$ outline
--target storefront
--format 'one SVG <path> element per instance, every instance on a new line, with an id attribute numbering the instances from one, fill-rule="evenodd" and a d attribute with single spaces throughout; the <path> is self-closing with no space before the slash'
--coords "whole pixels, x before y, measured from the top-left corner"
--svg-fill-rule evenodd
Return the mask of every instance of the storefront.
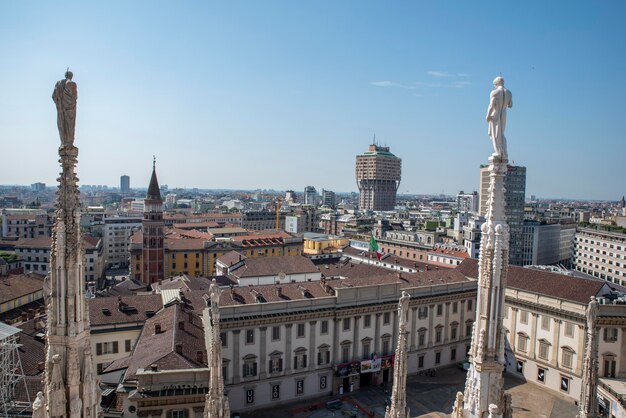
<path id="1" fill-rule="evenodd" d="M 334 386 L 334 393 L 342 394 L 351 392 L 359 389 L 359 378 L 361 370 L 361 362 L 351 362 L 347 363 L 336 365 L 336 378 Z"/>

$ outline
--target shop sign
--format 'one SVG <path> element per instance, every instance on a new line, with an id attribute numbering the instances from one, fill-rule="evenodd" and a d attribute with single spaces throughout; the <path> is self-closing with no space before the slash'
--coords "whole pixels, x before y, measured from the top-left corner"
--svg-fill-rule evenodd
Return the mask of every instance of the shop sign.
<path id="1" fill-rule="evenodd" d="M 361 369 L 361 373 L 370 373 L 377 372 L 381 370 L 381 366 L 382 362 L 380 357 L 375 359 L 362 361 L 360 367 Z"/>
<path id="2" fill-rule="evenodd" d="M 381 369 L 389 369 L 393 367 L 394 355 L 390 355 L 390 356 L 381 357 Z"/>
<path id="3" fill-rule="evenodd" d="M 337 377 L 344 377 L 361 374 L 360 373 L 360 362 L 355 362 L 351 363 L 347 363 L 338 365 L 336 373 Z"/>

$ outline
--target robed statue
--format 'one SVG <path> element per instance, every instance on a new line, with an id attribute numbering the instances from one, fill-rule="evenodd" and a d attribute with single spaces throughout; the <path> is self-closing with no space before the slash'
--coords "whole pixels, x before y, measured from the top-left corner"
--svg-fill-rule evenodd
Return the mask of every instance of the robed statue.
<path id="1" fill-rule="evenodd" d="M 488 124 L 488 133 L 492 141 L 495 151 L 494 155 L 504 160 L 508 159 L 506 138 L 504 134 L 506 123 L 506 109 L 512 107 L 512 93 L 504 87 L 504 79 L 501 77 L 496 77 L 493 82 L 495 88 L 490 95 L 490 101 L 487 113 L 486 120 Z"/>
<path id="2" fill-rule="evenodd" d="M 77 88 L 76 83 L 72 81 L 73 73 L 68 70 L 65 74 L 65 79 L 58 81 L 55 86 L 53 93 L 52 98 L 56 105 L 57 109 L 57 121 L 62 147 L 63 148 L 67 147 L 72 148 L 75 137 L 76 109 L 77 97 Z"/>

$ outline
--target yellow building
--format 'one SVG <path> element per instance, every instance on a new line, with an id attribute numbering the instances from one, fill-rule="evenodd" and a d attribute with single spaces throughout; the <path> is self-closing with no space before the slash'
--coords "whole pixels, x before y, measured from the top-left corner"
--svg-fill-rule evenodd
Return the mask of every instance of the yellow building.
<path id="1" fill-rule="evenodd" d="M 304 233 L 304 254 L 309 255 L 314 255 L 334 253 L 338 252 L 339 249 L 349 244 L 349 240 L 348 238 L 325 234 L 311 233 Z"/>
<path id="2" fill-rule="evenodd" d="M 202 238 L 197 238 L 167 230 L 164 244 L 165 258 L 164 268 L 165 272 L 164 277 L 167 278 L 182 274 L 207 277 L 215 274 L 215 260 L 225 254 L 234 250 L 248 257 L 269 256 L 294 256 L 303 254 L 303 239 L 284 232 L 264 233 L 233 237 L 229 240 L 214 241 L 208 237 Z M 131 258 L 131 277 L 141 280 L 142 234 L 140 230 L 132 236 L 130 248 Z"/>

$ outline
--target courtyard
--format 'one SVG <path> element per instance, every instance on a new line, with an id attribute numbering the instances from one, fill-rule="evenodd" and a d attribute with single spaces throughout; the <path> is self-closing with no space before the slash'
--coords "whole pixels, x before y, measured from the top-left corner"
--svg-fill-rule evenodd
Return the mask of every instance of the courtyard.
<path id="1" fill-rule="evenodd" d="M 265 409 L 243 414 L 242 417 L 295 418 L 360 417 L 385 417 L 385 399 L 391 395 L 391 385 L 386 388 L 368 386 L 349 394 L 312 399 L 304 403 L 287 404 L 274 408 Z M 411 375 L 407 380 L 407 400 L 411 417 L 435 418 L 447 416 L 451 413 L 456 392 L 463 390 L 465 382 L 465 372 L 452 367 L 439 369 L 435 377 Z M 507 374 L 505 378 L 505 387 L 507 392 L 512 394 L 513 406 L 513 416 L 517 418 L 549 418 L 576 417 L 577 407 L 572 400 L 562 395 Z"/>

